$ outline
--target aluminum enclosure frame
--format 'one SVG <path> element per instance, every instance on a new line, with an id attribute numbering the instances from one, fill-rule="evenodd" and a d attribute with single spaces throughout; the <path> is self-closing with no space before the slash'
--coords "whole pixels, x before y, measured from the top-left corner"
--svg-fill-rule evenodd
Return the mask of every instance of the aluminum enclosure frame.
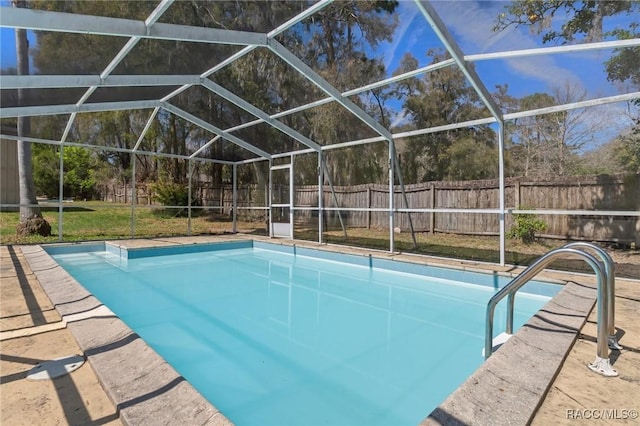
<path id="1" fill-rule="evenodd" d="M 227 30 L 160 23 L 159 19 L 173 4 L 175 0 L 162 0 L 144 21 L 2 7 L 0 27 L 126 37 L 130 38 L 99 75 L 69 76 L 1 76 L 0 85 L 1 89 L 22 89 L 86 87 L 85 94 L 73 105 L 43 105 L 0 108 L 0 118 L 46 115 L 71 114 L 60 141 L 2 135 L 4 139 L 60 145 L 59 237 L 62 241 L 63 159 L 62 154 L 65 146 L 82 146 L 91 148 L 186 159 L 191 171 L 193 160 L 233 165 L 233 230 L 236 231 L 237 191 L 237 166 L 258 161 L 272 161 L 277 158 L 313 153 L 318 155 L 319 218 L 327 211 L 346 211 L 354 209 L 324 206 L 322 199 L 325 170 L 323 152 L 331 150 L 371 143 L 387 142 L 389 146 L 389 208 L 382 210 L 389 213 L 390 251 L 394 251 L 394 217 L 395 213 L 454 212 L 500 215 L 500 264 L 505 264 L 505 214 L 533 212 L 506 209 L 505 200 L 504 151 L 504 122 L 525 117 L 640 99 L 640 92 L 633 92 L 515 113 L 504 113 L 493 100 L 484 83 L 470 64 L 479 61 L 596 50 L 632 48 L 640 46 L 640 38 L 469 55 L 464 54 L 431 3 L 424 0 L 414 0 L 427 24 L 431 26 L 452 58 L 341 93 L 279 42 L 274 37 L 331 4 L 332 0 L 319 1 L 267 33 Z M 500 202 L 499 209 L 412 209 L 405 198 L 405 209 L 394 205 L 395 176 L 399 178 L 401 190 L 405 194 L 395 146 L 395 139 L 491 123 L 498 125 Z M 458 67 L 492 115 L 486 118 L 393 134 L 348 97 L 450 66 Z M 279 57 L 326 94 L 326 98 L 274 114 L 268 114 L 208 78 L 255 49 L 267 49 Z M 142 38 L 246 46 L 217 65 L 199 74 L 191 75 L 110 75 Z M 153 109 L 133 149 L 116 149 L 66 141 L 78 113 L 137 109 Z M 322 146 L 277 119 L 331 102 L 340 104 L 380 136 Z M 161 108 L 217 135 L 192 154 L 183 156 L 140 151 L 141 144 Z M 193 86 L 201 86 L 252 114 L 256 119 L 230 128 L 222 129 L 171 104 L 173 98 Z M 265 123 L 305 145 L 306 149 L 281 153 L 269 153 L 236 136 L 231 132 Z M 90 96 L 99 88 L 128 86 L 181 86 L 171 93 L 158 100 L 86 103 Z M 223 142 L 234 143 L 258 157 L 234 162 L 201 157 L 204 150 L 213 144 Z M 537 214 L 566 214 L 616 216 L 640 216 L 640 212 L 621 211 L 535 210 Z M 132 217 L 131 232 L 134 237 L 135 196 L 131 198 Z M 318 241 L 322 242 L 322 223 L 320 219 Z M 131 187 L 135 192 L 135 178 Z M 191 202 L 191 185 L 188 196 Z M 292 214 L 297 208 L 292 204 Z"/>

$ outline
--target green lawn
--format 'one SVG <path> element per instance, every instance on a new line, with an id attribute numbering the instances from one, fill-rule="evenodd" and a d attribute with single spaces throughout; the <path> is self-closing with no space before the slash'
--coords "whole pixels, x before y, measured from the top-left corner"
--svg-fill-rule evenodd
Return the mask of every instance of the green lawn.
<path id="1" fill-rule="evenodd" d="M 69 203 L 64 206 L 62 235 L 65 242 L 77 241 L 123 239 L 132 237 L 130 221 L 132 212 L 131 206 L 95 201 Z M 471 236 L 467 235 L 416 233 L 418 247 L 414 249 L 410 233 L 403 232 L 395 235 L 395 247 L 397 251 L 495 263 L 499 262 L 499 238 L 495 236 Z M 134 238 L 188 235 L 188 220 L 176 210 L 171 211 L 143 206 L 136 206 Z M 42 205 L 43 217 L 51 224 L 53 235 L 47 238 L 35 236 L 22 240 L 16 239 L 17 212 L 0 212 L 0 244 L 22 244 L 58 242 L 59 213 L 56 205 Z M 389 250 L 389 232 L 383 229 L 350 228 L 345 238 L 341 229 L 328 229 L 323 236 L 324 242 L 384 250 Z M 526 265 L 548 251 L 564 244 L 564 240 L 546 240 L 527 245 L 515 240 L 507 240 L 506 259 L 507 264 Z M 194 209 L 191 224 L 191 235 L 220 234 L 232 231 L 232 222 L 230 216 L 218 214 L 211 210 L 207 211 Z M 616 250 L 608 248 L 616 263 L 616 276 L 640 277 L 640 250 Z M 265 221 L 237 221 L 237 232 L 260 235 L 266 235 Z M 553 268 L 589 272 L 589 266 L 582 261 L 568 259 L 554 263 Z M 308 229 L 300 225 L 295 228 L 294 238 L 314 241 L 318 239 L 317 229 Z"/>
<path id="2" fill-rule="evenodd" d="M 65 204 L 63 212 L 63 241 L 76 241 L 132 238 L 131 221 L 131 206 L 96 201 Z M 134 238 L 183 235 L 188 234 L 188 218 L 177 210 L 168 211 L 164 209 L 136 206 Z M 52 226 L 52 236 L 48 237 L 34 236 L 21 240 L 16 237 L 16 228 L 19 218 L 18 212 L 0 212 L 0 244 L 20 244 L 55 242 L 59 241 L 59 215 L 57 207 L 44 205 L 42 209 L 43 216 Z M 222 233 L 232 231 L 232 222 L 230 217 L 217 214 L 213 212 L 194 209 L 192 212 L 191 235 Z M 254 222 L 238 222 L 238 231 L 262 234 L 266 232 L 264 223 Z"/>

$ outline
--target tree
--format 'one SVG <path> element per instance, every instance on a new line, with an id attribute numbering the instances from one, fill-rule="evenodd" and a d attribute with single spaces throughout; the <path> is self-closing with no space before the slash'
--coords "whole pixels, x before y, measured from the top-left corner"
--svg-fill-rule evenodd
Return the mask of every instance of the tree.
<path id="1" fill-rule="evenodd" d="M 17 143 L 20 199 L 20 221 L 17 227 L 18 236 L 26 236 L 32 234 L 47 236 L 51 235 L 51 226 L 42 216 L 40 209 L 37 205 L 33 175 L 31 148 L 31 143 L 19 138 L 30 136 L 31 128 L 30 117 L 21 117 L 17 118 L 17 134 L 19 139 Z M 25 29 L 15 29 L 16 42 L 17 70 L 17 75 L 29 75 L 28 41 Z M 26 93 L 25 89 L 18 89 L 18 105 L 24 105 L 26 100 Z M 18 8 L 25 8 L 27 3 L 23 0 L 12 0 L 12 6 Z"/>
<path id="2" fill-rule="evenodd" d="M 59 193 L 59 174 L 60 158 L 58 149 L 55 145 L 37 144 L 33 146 L 33 165 L 34 183 L 38 194 L 46 196 L 49 198 L 57 198 Z"/>
<path id="3" fill-rule="evenodd" d="M 607 121 L 595 116 L 596 111 L 588 109 L 576 109 L 521 118 L 511 131 L 512 143 L 510 150 L 511 155 L 514 159 L 512 173 L 518 175 L 535 177 L 554 176 L 566 176 L 578 173 L 581 167 L 579 155 L 606 125 Z M 567 83 L 566 86 L 553 88 L 553 95 L 542 93 L 537 93 L 525 97 L 519 100 L 521 110 L 530 110 L 575 102 L 583 100 L 586 93 Z"/>
<path id="4" fill-rule="evenodd" d="M 398 20 L 392 15 L 398 1 L 341 1 L 330 4 L 320 12 L 278 36 L 278 40 L 339 88 L 360 86 L 386 75 L 382 59 L 371 57 L 376 44 L 391 37 Z M 269 114 L 317 100 L 326 95 L 268 49 L 256 49 L 211 76 L 212 80 Z M 175 2 L 162 17 L 163 21 L 203 27 L 250 31 L 268 32 L 308 6 L 308 2 L 292 1 L 266 2 L 224 2 L 207 0 Z M 191 74 L 204 72 L 237 51 L 236 47 L 211 44 L 142 39 L 112 73 L 117 74 Z M 110 37 L 46 32 L 39 32 L 33 61 L 42 74 L 99 74 L 122 46 Z M 353 140 L 373 136 L 370 129 L 335 103 L 281 118 L 283 122 L 313 140 L 326 144 L 345 140 L 345 133 Z M 83 130 L 82 141 L 130 149 L 145 122 L 131 112 L 77 115 L 75 128 Z M 159 113 L 140 149 L 180 154 L 191 153 L 208 141 L 212 136 L 171 115 Z M 202 87 L 195 86 L 171 99 L 172 103 L 202 119 L 224 128 L 255 120 L 252 115 Z M 384 144 L 342 150 L 329 161 L 329 167 L 337 183 L 377 179 L 387 169 Z M 67 12 L 137 19 L 144 19 L 158 2 L 109 1 L 102 2 L 34 0 L 37 8 Z M 234 132 L 236 136 L 266 151 L 277 153 L 305 146 L 264 123 Z M 186 162 L 165 159 L 150 161 L 146 156 L 137 156 L 137 179 L 157 180 L 159 164 L 178 182 L 187 182 Z M 209 146 L 201 155 L 236 162 L 254 155 L 230 143 L 220 141 Z M 364 97 L 351 98 L 356 104 L 384 122 L 388 113 L 384 107 L 385 92 L 374 93 L 375 105 L 370 108 Z M 99 157 L 111 165 L 118 165 L 125 180 L 131 159 L 129 154 L 105 153 Z M 228 172 L 222 164 L 200 164 L 198 172 L 210 174 L 212 184 L 221 183 Z M 317 161 L 307 156 L 296 163 L 296 170 L 308 180 L 317 175 Z M 253 174 L 244 172 L 238 178 L 265 184 L 269 170 L 257 162 L 253 166 Z M 137 99 L 130 87 L 119 91 L 110 89 L 108 98 L 100 101 Z M 82 61 L 77 61 L 77 52 L 87 52 Z M 139 95 L 159 99 L 150 92 Z M 99 90 L 87 102 L 96 100 Z M 360 161 L 363 155 L 372 161 Z"/>
<path id="5" fill-rule="evenodd" d="M 623 1 L 605 0 L 584 1 L 564 0 L 516 0 L 505 6 L 505 11 L 498 16 L 493 31 L 501 31 L 511 26 L 529 26 L 536 34 L 542 34 L 542 42 L 547 43 L 553 42 L 562 43 L 585 42 L 599 41 L 605 39 L 627 39 L 640 37 L 640 22 L 637 18 L 640 14 L 640 1 L 636 0 Z M 604 65 L 610 81 L 629 84 L 635 87 L 640 87 L 640 47 L 616 48 Z M 618 149 L 615 161 L 608 155 L 608 162 L 616 162 L 625 170 L 634 170 L 636 148 L 634 148 L 638 133 L 638 125 L 627 136 L 622 136 L 614 144 Z M 572 129 L 576 140 L 585 140 L 591 137 L 596 129 L 585 127 L 585 121 L 578 116 L 585 118 L 588 112 L 569 112 L 565 122 L 565 129 Z M 573 163 L 579 168 L 573 171 L 583 174 L 585 170 L 601 170 L 609 168 L 602 163 L 589 165 L 589 156 L 585 156 L 583 164 Z M 605 31 L 605 21 L 615 19 L 623 15 L 629 19 L 628 28 L 622 28 L 618 25 L 612 31 Z M 565 20 L 561 26 L 554 25 L 553 18 L 560 14 Z M 602 124 L 606 121 L 599 118 L 591 121 Z M 559 94 L 557 90 L 554 96 L 558 99 Z M 555 149 L 556 154 L 568 151 L 559 151 Z M 637 116 L 633 121 L 638 122 Z M 561 172 L 566 168 L 560 167 Z"/>
<path id="6" fill-rule="evenodd" d="M 619 1 L 615 0 L 598 0 L 586 1 L 564 0 L 514 0 L 505 7 L 505 11 L 500 14 L 494 27 L 494 31 L 501 31 L 511 26 L 528 26 L 538 34 L 543 34 L 543 43 L 555 42 L 566 43 L 585 41 L 599 41 L 605 38 L 626 39 L 640 37 L 640 21 L 631 21 L 629 28 L 618 28 L 604 33 L 603 26 L 604 20 L 624 14 L 629 17 L 640 16 L 640 1 L 636 0 Z M 614 53 L 605 63 L 610 81 L 629 81 L 640 87 L 640 46 L 621 49 L 614 49 Z M 567 18 L 559 29 L 553 25 L 552 21 L 556 14 Z"/>
<path id="7" fill-rule="evenodd" d="M 622 170 L 631 173 L 640 173 L 640 118 L 637 118 L 634 126 L 630 133 L 619 137 L 620 148 L 617 152 L 616 158 L 619 162 Z"/>
<path id="8" fill-rule="evenodd" d="M 390 40 L 398 23 L 397 18 L 393 13 L 398 5 L 397 1 L 372 1 L 342 1 L 333 3 L 303 22 L 306 31 L 292 34 L 285 45 L 340 91 L 344 91 L 384 78 L 386 71 L 382 59 L 373 55 L 379 43 Z M 350 140 L 362 139 L 377 135 L 357 118 L 335 103 L 331 103 L 304 112 L 295 117 L 290 117 L 286 120 L 289 125 L 308 134 L 310 138 L 324 145 Z M 329 153 L 324 157 L 328 172 L 338 186 L 378 181 L 387 170 L 386 147 L 382 144 L 370 144 Z M 383 105 L 388 92 L 377 91 L 369 95 L 363 94 L 349 99 L 381 123 L 388 123 L 388 112 Z"/>
<path id="9" fill-rule="evenodd" d="M 422 182 L 447 179 L 470 179 L 495 177 L 497 173 L 497 152 L 495 148 L 496 136 L 492 130 L 485 125 L 442 132 L 432 133 L 410 138 L 401 144 L 402 166 L 405 182 Z M 456 67 L 446 67 L 431 72 L 419 78 L 406 80 L 395 85 L 396 96 L 403 101 L 403 106 L 414 129 L 425 128 L 487 117 L 489 113 L 462 73 Z M 418 61 L 413 55 L 407 54 L 402 58 L 400 66 L 396 73 L 402 73 L 417 68 Z M 442 51 L 431 50 L 426 54 L 432 58 L 432 63 L 438 63 L 448 58 Z M 470 162 L 464 158 L 463 152 L 470 149 L 479 157 Z"/>
<path id="10" fill-rule="evenodd" d="M 64 164 L 64 193 L 75 198 L 88 199 L 93 198 L 96 184 L 96 163 L 94 153 L 90 150 L 85 148 L 74 146 L 69 146 L 64 148 L 63 156 Z"/>

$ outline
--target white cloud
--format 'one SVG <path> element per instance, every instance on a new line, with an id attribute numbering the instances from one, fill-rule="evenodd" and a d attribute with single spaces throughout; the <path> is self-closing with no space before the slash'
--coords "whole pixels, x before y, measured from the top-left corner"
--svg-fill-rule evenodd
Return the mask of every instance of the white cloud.
<path id="1" fill-rule="evenodd" d="M 391 121 L 389 128 L 392 129 L 401 125 L 407 124 L 410 123 L 410 118 L 411 118 L 409 113 L 407 109 L 403 109 L 400 111 L 396 112 L 392 114 Z"/>
<path id="2" fill-rule="evenodd" d="M 439 2 L 435 3 L 439 15 L 453 33 L 460 38 L 459 42 L 465 54 L 482 53 L 493 51 L 504 51 L 539 47 L 534 38 L 527 34 L 525 30 L 511 27 L 499 33 L 493 33 L 492 27 L 496 17 L 504 5 L 498 2 L 497 7 L 488 8 L 485 3 L 483 8 L 478 1 L 463 1 L 461 2 Z M 545 83 L 550 87 L 569 81 L 584 88 L 584 84 L 579 76 L 570 70 L 559 65 L 553 57 L 547 56 L 537 56 L 535 57 L 514 59 L 496 62 L 497 66 L 507 65 L 512 72 L 525 78 L 532 78 Z"/>
<path id="3" fill-rule="evenodd" d="M 399 25 L 394 34 L 393 40 L 383 52 L 384 58 L 384 65 L 387 70 L 399 54 L 403 54 L 405 52 L 399 52 L 398 47 L 406 35 L 409 28 L 418 14 L 419 14 L 419 10 L 411 3 L 405 3 L 401 2 L 398 15 Z M 406 47 L 407 51 L 411 51 L 417 40 L 417 34 L 412 34 L 412 39 L 408 42 Z"/>

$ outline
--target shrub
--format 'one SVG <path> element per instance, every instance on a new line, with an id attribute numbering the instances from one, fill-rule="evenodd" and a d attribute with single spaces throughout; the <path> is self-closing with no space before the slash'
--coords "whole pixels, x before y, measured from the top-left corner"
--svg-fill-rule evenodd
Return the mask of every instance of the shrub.
<path id="1" fill-rule="evenodd" d="M 168 206 L 187 206 L 188 202 L 188 187 L 182 184 L 166 181 L 158 181 L 150 184 L 154 199 L 163 205 Z"/>
<path id="2" fill-rule="evenodd" d="M 515 223 L 508 232 L 507 237 L 513 239 L 521 239 L 522 243 L 528 244 L 532 243 L 535 239 L 537 233 L 541 232 L 547 229 L 547 222 L 538 218 L 532 214 L 515 214 L 514 219 Z"/>

